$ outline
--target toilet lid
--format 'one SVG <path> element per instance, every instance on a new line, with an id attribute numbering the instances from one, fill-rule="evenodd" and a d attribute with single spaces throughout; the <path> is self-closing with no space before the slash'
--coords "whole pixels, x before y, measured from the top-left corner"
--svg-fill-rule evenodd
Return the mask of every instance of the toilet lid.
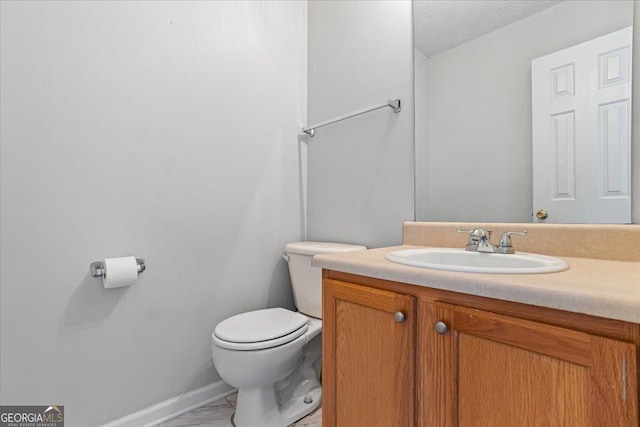
<path id="1" fill-rule="evenodd" d="M 300 329 L 307 324 L 307 317 L 299 313 L 281 308 L 272 308 L 243 313 L 233 316 L 219 323 L 214 330 L 214 335 L 221 340 L 231 343 L 255 343 L 274 340 L 292 334 Z"/>
<path id="2" fill-rule="evenodd" d="M 214 333 L 212 336 L 214 344 L 219 347 L 234 350 L 246 351 L 270 349 L 270 348 L 282 346 L 296 340 L 306 333 L 309 328 L 309 324 L 306 324 L 294 332 L 275 339 L 257 342 L 241 343 L 226 341 L 219 338 Z"/>

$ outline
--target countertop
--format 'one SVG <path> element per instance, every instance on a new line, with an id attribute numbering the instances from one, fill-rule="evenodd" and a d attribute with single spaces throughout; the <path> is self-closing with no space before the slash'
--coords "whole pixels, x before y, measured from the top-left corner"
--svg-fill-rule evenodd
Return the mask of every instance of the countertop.
<path id="1" fill-rule="evenodd" d="M 407 266 L 391 262 L 384 258 L 387 253 L 397 250 L 429 247 L 425 245 L 402 245 L 397 246 L 345 253 L 317 255 L 313 257 L 312 265 L 320 268 L 433 288 L 563 310 L 636 323 L 640 323 L 640 262 L 557 256 L 570 264 L 570 269 L 564 272 L 541 274 L 481 274 L 443 271 Z"/>

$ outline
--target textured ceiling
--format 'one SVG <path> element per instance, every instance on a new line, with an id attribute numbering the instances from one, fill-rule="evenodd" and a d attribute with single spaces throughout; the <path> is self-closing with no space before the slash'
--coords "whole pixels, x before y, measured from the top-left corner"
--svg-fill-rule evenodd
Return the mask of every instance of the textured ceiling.
<path id="1" fill-rule="evenodd" d="M 414 47 L 428 56 L 432 56 L 514 22 L 535 14 L 559 3 L 563 0 L 414 0 Z"/>

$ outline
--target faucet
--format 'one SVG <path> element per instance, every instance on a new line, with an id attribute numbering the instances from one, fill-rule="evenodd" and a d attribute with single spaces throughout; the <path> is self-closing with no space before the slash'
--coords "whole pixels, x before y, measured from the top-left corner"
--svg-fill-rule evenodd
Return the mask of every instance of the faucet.
<path id="1" fill-rule="evenodd" d="M 481 228 L 474 228 L 476 229 L 468 230 L 458 229 L 457 232 L 462 233 L 469 233 L 469 238 L 465 250 L 469 251 L 484 252 L 495 252 L 495 248 L 490 242 L 490 237 L 493 231 L 486 231 Z"/>
<path id="2" fill-rule="evenodd" d="M 462 233 L 469 233 L 469 238 L 464 250 L 485 253 L 514 254 L 515 250 L 512 245 L 511 235 L 526 235 L 527 231 L 508 231 L 503 233 L 498 245 L 497 247 L 490 242 L 492 231 L 486 231 L 481 228 L 475 228 L 470 230 L 457 229 L 457 232 Z"/>

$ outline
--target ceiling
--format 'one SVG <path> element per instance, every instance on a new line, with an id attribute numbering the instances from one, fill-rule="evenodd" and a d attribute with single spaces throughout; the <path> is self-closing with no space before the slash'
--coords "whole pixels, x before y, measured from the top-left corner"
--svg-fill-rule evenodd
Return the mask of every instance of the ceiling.
<path id="1" fill-rule="evenodd" d="M 561 2 L 563 0 L 414 0 L 414 47 L 430 57 L 461 44 L 544 10 Z"/>

